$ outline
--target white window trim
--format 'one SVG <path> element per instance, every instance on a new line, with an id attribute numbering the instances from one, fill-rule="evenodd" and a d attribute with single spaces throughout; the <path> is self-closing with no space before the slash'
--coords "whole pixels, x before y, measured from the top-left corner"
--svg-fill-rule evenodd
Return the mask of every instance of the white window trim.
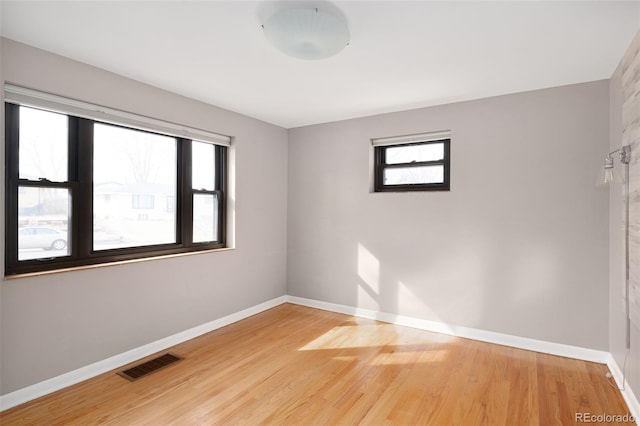
<path id="1" fill-rule="evenodd" d="M 374 147 L 381 146 L 386 146 L 402 144 L 407 144 L 417 142 L 426 142 L 444 139 L 451 139 L 451 130 L 444 130 L 442 131 L 416 134 L 410 135 L 389 137 L 377 138 L 372 138 L 371 142 Z"/>
<path id="2" fill-rule="evenodd" d="M 97 105 L 52 94 L 5 83 L 4 88 L 4 98 L 5 102 L 31 107 L 39 108 L 80 117 L 118 125 L 122 125 L 172 136 L 201 141 L 223 146 L 230 146 L 232 137 L 207 131 L 128 112 Z"/>

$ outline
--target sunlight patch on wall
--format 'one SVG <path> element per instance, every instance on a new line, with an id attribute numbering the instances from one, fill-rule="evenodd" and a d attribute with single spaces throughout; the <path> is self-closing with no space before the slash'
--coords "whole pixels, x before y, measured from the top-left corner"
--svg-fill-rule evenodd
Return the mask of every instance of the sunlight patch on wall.
<path id="1" fill-rule="evenodd" d="M 357 306 L 368 306 L 375 305 L 378 309 L 380 306 L 379 298 L 380 290 L 380 261 L 365 247 L 359 243 L 358 246 L 358 259 L 357 272 L 360 279 L 357 297 Z"/>

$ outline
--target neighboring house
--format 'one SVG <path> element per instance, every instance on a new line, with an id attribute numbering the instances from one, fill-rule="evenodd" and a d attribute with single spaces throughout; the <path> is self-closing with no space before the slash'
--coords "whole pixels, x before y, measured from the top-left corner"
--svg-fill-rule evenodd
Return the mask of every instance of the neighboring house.
<path id="1" fill-rule="evenodd" d="M 94 185 L 94 218 L 107 220 L 116 216 L 120 218 L 138 220 L 164 220 L 172 218 L 176 207 L 175 188 L 169 185 L 148 183 L 140 184 L 135 183 L 125 184 L 111 182 Z"/>

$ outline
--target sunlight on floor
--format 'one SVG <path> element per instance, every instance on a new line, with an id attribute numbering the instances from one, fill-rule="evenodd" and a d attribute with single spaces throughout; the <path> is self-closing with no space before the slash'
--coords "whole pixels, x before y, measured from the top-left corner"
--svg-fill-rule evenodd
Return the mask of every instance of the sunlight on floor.
<path id="1" fill-rule="evenodd" d="M 353 325 L 336 326 L 299 349 L 300 351 L 376 347 L 389 346 L 389 353 L 398 352 L 404 347 L 406 352 L 419 350 L 421 353 L 423 350 L 432 351 L 437 347 L 456 338 L 454 337 L 438 333 L 429 333 L 429 338 L 424 337 L 426 332 L 421 330 L 384 323 L 374 324 L 359 324 Z"/>
<path id="2" fill-rule="evenodd" d="M 409 365 L 427 363 L 445 362 L 449 350 L 442 349 L 443 340 L 451 340 L 450 336 L 434 334 L 432 338 L 427 338 L 423 335 L 419 336 L 420 331 L 414 329 L 402 327 L 401 331 L 394 324 L 359 324 L 354 325 L 347 325 L 335 327 L 299 349 L 299 351 L 313 351 L 340 350 L 331 359 L 350 363 L 362 361 L 362 357 L 366 355 L 370 348 L 378 348 L 379 352 L 366 361 L 367 365 L 376 366 Z"/>
<path id="3" fill-rule="evenodd" d="M 320 350 L 346 348 L 375 347 L 398 344 L 398 336 L 394 325 L 390 324 L 383 324 L 365 325 L 343 326 L 335 327 L 330 330 L 298 350 Z"/>
<path id="4" fill-rule="evenodd" d="M 372 365 L 401 365 L 431 362 L 443 362 L 448 354 L 448 350 L 425 350 L 421 351 L 402 351 L 377 355 L 370 364 Z"/>
<path id="5" fill-rule="evenodd" d="M 430 350 L 426 349 L 418 351 L 412 350 L 403 351 L 401 346 L 393 348 L 397 351 L 379 354 L 372 358 L 367 364 L 371 366 L 376 366 L 405 365 L 412 364 L 445 362 L 449 351 L 441 349 Z M 333 360 L 347 362 L 357 362 L 360 358 L 356 355 L 340 355 L 332 357 Z"/>

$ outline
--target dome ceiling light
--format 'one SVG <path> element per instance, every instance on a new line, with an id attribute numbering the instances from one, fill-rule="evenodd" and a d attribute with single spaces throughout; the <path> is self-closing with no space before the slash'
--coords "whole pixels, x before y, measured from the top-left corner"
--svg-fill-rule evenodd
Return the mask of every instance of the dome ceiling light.
<path id="1" fill-rule="evenodd" d="M 270 16 L 262 26 L 267 41 L 282 52 L 292 57 L 307 60 L 317 60 L 327 58 L 341 52 L 349 43 L 350 35 L 346 20 L 336 12 L 323 7 L 306 7 L 298 5 L 294 7 L 284 8 L 277 11 Z"/>

